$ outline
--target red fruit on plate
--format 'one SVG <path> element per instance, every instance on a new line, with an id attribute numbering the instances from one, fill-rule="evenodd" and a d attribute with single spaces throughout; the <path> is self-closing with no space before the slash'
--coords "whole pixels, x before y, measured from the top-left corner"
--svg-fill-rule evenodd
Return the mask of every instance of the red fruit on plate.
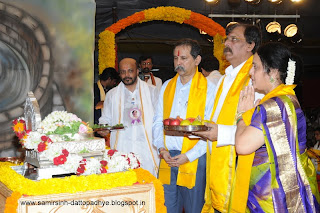
<path id="1" fill-rule="evenodd" d="M 168 119 L 164 119 L 163 121 L 163 125 L 170 125 L 170 121 L 171 119 L 169 117 Z"/>
<path id="2" fill-rule="evenodd" d="M 177 116 L 176 119 L 177 119 L 181 122 L 183 119 L 179 116 Z"/>
<path id="3" fill-rule="evenodd" d="M 190 117 L 192 118 L 187 118 L 187 120 L 189 120 L 192 124 L 194 122 L 195 118 L 194 118 Z"/>
<path id="4" fill-rule="evenodd" d="M 174 119 L 170 120 L 169 126 L 170 125 L 174 125 L 175 126 L 180 125 L 180 120 L 178 119 Z"/>

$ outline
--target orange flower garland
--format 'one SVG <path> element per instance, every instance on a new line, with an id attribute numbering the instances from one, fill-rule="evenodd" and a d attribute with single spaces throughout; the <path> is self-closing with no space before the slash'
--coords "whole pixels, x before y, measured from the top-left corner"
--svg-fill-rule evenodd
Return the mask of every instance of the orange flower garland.
<path id="1" fill-rule="evenodd" d="M 99 73 L 102 73 L 103 70 L 108 67 L 115 67 L 116 52 L 115 51 L 115 35 L 123 29 L 133 24 L 156 20 L 171 21 L 176 22 L 181 24 L 183 23 L 188 24 L 204 31 L 210 35 L 214 37 L 219 34 L 218 39 L 214 39 L 214 54 L 220 62 L 220 70 L 224 70 L 226 66 L 226 62 L 220 52 L 223 51 L 222 38 L 225 37 L 225 31 L 223 27 L 209 18 L 200 14 L 181 8 L 175 7 L 169 6 L 171 7 L 162 7 L 152 8 L 142 11 L 136 13 L 126 18 L 122 19 L 108 27 L 104 32 L 100 33 L 99 46 Z"/>
<path id="2" fill-rule="evenodd" d="M 120 20 L 116 23 L 105 29 L 112 32 L 115 34 L 119 33 L 122 29 L 124 29 L 129 26 L 135 24 L 144 20 L 145 18 L 145 16 L 143 12 L 138 12 L 126 18 Z"/>
<path id="3" fill-rule="evenodd" d="M 155 193 L 156 211 L 158 213 L 162 213 L 167 212 L 166 208 L 164 204 L 164 192 L 162 183 L 150 173 L 147 171 L 141 168 L 133 170 L 136 172 L 138 182 L 141 184 L 149 183 L 153 183 L 153 184 L 155 188 Z"/>
<path id="4" fill-rule="evenodd" d="M 17 212 L 18 205 L 18 201 L 22 195 L 20 194 L 22 193 L 17 192 L 13 192 L 10 197 L 9 196 L 6 200 L 5 206 L 5 210 L 4 213 L 10 213 Z"/>

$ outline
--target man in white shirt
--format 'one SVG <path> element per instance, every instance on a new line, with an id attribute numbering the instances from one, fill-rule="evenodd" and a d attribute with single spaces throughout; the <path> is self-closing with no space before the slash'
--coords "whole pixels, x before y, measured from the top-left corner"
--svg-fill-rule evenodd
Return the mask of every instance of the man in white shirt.
<path id="1" fill-rule="evenodd" d="M 152 126 L 154 111 L 158 98 L 158 91 L 155 86 L 146 83 L 138 78 L 139 71 L 136 60 L 129 58 L 123 58 L 119 64 L 119 72 L 122 82 L 116 87 L 112 89 L 107 93 L 99 123 L 102 124 L 115 125 L 121 123 L 125 126 L 125 130 L 113 131 L 111 132 L 110 141 L 110 148 L 127 153 L 132 152 L 138 155 L 141 160 L 141 167 L 147 170 L 155 176 L 157 176 L 159 164 L 159 156 L 155 147 L 152 142 Z M 99 131 L 98 133 L 103 136 L 107 135 L 109 131 Z"/>
<path id="2" fill-rule="evenodd" d="M 209 80 L 214 84 L 217 85 L 219 81 L 222 76 L 219 71 L 219 62 L 217 58 L 212 55 L 205 55 L 201 61 L 200 65 L 202 74 Z"/>
<path id="3" fill-rule="evenodd" d="M 256 26 L 236 23 L 227 27 L 226 32 L 227 37 L 225 43 L 224 55 L 231 65 L 226 69 L 225 74 L 220 80 L 217 87 L 213 112 L 212 118 L 213 124 L 205 124 L 211 127 L 209 131 L 199 133 L 195 133 L 210 140 L 209 147 L 210 153 L 207 154 L 210 156 L 210 161 L 207 161 L 207 186 L 209 190 L 206 191 L 206 202 L 202 211 L 207 212 L 215 211 L 216 212 L 226 212 L 234 207 L 228 206 L 237 202 L 231 199 L 231 190 L 233 186 L 233 179 L 236 168 L 236 158 L 238 161 L 238 167 L 241 156 L 236 157 L 234 145 L 235 139 L 237 107 L 241 90 L 249 83 L 250 79 L 249 72 L 252 66 L 252 56 L 258 48 L 261 42 L 261 32 Z M 260 98 L 263 96 L 256 93 L 256 98 Z M 246 200 L 243 204 L 246 205 Z"/>
<path id="4" fill-rule="evenodd" d="M 182 39 L 176 44 L 173 52 L 174 58 L 174 66 L 177 73 L 175 77 L 165 82 L 161 89 L 153 125 L 153 142 L 157 147 L 162 157 L 160 165 L 159 178 L 164 185 L 165 203 L 168 213 L 180 213 L 184 210 L 187 213 L 193 213 L 200 212 L 204 203 L 204 195 L 206 179 L 205 174 L 206 154 L 206 142 L 198 139 L 190 139 L 183 133 L 172 132 L 166 131 L 164 136 L 163 127 L 163 120 L 170 117 L 175 118 L 179 116 L 183 118 L 195 117 L 199 116 L 204 119 L 209 119 L 213 105 L 215 86 L 202 75 L 197 69 L 201 59 L 200 53 L 201 49 L 197 41 L 189 39 Z"/>
<path id="5" fill-rule="evenodd" d="M 162 84 L 162 80 L 159 78 L 153 75 L 153 74 L 151 71 L 153 67 L 153 61 L 151 56 L 140 56 L 138 61 L 139 63 L 140 69 L 144 79 L 141 80 L 143 80 L 149 84 L 156 86 L 159 92 L 160 91 Z"/>

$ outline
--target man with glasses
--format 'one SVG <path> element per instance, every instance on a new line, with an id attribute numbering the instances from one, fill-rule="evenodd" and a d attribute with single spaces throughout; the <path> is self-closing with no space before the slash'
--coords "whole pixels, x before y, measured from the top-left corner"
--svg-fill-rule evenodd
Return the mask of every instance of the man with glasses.
<path id="1" fill-rule="evenodd" d="M 110 148 L 127 153 L 132 152 L 138 155 L 141 160 L 141 167 L 147 170 L 155 176 L 157 176 L 159 164 L 159 158 L 156 147 L 152 144 L 152 127 L 154 111 L 158 98 L 158 91 L 155 86 L 146 83 L 138 78 L 139 71 L 136 60 L 129 58 L 123 58 L 119 64 L 119 72 L 121 80 L 120 84 L 116 87 L 112 89 L 107 93 L 102 112 L 102 115 L 99 120 L 99 124 L 107 124 L 112 126 L 121 123 L 125 126 L 125 129 L 120 131 L 112 131 L 110 138 Z M 109 133 L 108 129 L 104 131 L 98 131 L 99 134 L 105 137 Z"/>
<path id="2" fill-rule="evenodd" d="M 242 162 L 247 162 L 247 159 L 243 159 L 243 156 L 236 156 L 234 144 L 235 144 L 235 137 L 237 117 L 237 108 L 240 92 L 250 82 L 249 71 L 252 66 L 253 55 L 259 47 L 261 40 L 261 32 L 256 26 L 237 23 L 226 27 L 226 34 L 227 36 L 224 42 L 225 46 L 224 51 L 224 55 L 231 65 L 225 69 L 225 74 L 220 80 L 217 86 L 215 101 L 211 118 L 214 124 L 205 124 L 209 127 L 209 131 L 201 132 L 197 132 L 197 134 L 209 140 L 209 151 L 207 159 L 207 181 L 206 202 L 202 212 L 225 212 L 229 211 L 244 212 L 242 206 L 246 207 L 246 201 L 247 195 L 239 193 L 239 182 L 244 178 L 237 178 L 237 182 L 233 183 L 235 173 L 241 170 Z M 261 95 L 256 95 L 256 98 L 261 98 Z M 242 190 L 243 193 L 248 190 Z M 236 170 L 236 164 L 238 167 Z"/>
<path id="3" fill-rule="evenodd" d="M 153 85 L 157 87 L 158 91 L 160 91 L 162 84 L 162 80 L 159 78 L 153 75 L 153 74 L 151 71 L 153 67 L 153 61 L 151 56 L 143 56 L 145 55 L 141 56 L 140 57 L 138 61 L 139 61 L 140 71 L 141 69 L 142 80 L 143 80 L 149 84 Z"/>

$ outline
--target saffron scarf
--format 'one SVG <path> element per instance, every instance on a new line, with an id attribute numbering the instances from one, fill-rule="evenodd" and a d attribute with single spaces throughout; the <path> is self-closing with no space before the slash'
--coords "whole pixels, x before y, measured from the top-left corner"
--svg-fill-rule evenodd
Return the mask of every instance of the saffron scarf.
<path id="1" fill-rule="evenodd" d="M 100 95 L 100 101 L 104 101 L 105 99 L 106 94 L 105 93 L 104 89 L 99 79 L 97 82 L 98 89 L 99 87 Z"/>
<path id="2" fill-rule="evenodd" d="M 196 72 L 192 79 L 188 100 L 187 113 L 186 117 L 197 117 L 198 115 L 204 118 L 205 108 L 206 102 L 207 84 L 207 80 L 197 69 Z M 195 186 L 196 175 L 198 162 L 198 158 L 192 162 L 188 162 L 180 166 L 179 167 L 177 179 L 177 185 L 186 187 L 190 189 Z M 174 78 L 170 80 L 164 92 L 163 99 L 163 118 L 165 119 L 170 117 L 171 110 L 175 94 L 176 88 L 176 83 L 179 75 L 177 73 Z M 161 159 L 160 165 L 159 178 L 163 184 L 170 184 L 171 174 L 171 169 L 165 161 L 164 159 Z M 191 149 L 197 144 L 198 140 L 190 139 L 184 136 L 181 154 L 185 153 Z M 166 141 L 165 144 L 166 147 Z"/>
<path id="3" fill-rule="evenodd" d="M 262 123 L 261 127 L 264 134 L 268 161 L 253 166 L 253 171 L 250 182 L 250 190 L 248 208 L 255 212 L 319 212 L 319 194 L 316 185 L 315 169 L 304 151 L 301 155 L 298 138 L 298 125 L 296 109 L 300 107 L 293 90 L 294 86 L 287 86 L 283 84 L 267 94 L 267 96 L 256 109 L 256 112 L 260 114 Z M 271 192 L 268 191 L 270 186 Z"/>
<path id="4" fill-rule="evenodd" d="M 214 208 L 222 212 L 227 212 L 229 208 L 229 202 L 232 185 L 235 172 L 235 166 L 236 154 L 234 146 L 229 146 L 217 147 L 217 141 L 213 141 L 211 155 L 208 149 L 207 152 L 207 183 L 205 195 L 205 203 L 202 212 L 214 212 Z M 241 68 L 228 92 L 217 120 L 217 124 L 230 125 L 235 125 L 235 120 L 240 93 L 243 88 L 249 84 L 249 71 L 252 65 L 253 56 L 251 56 Z M 214 114 L 220 98 L 223 88 L 224 78 L 218 89 L 211 117 L 211 121 Z M 240 160 L 247 163 L 246 155 Z M 249 174 L 242 178 L 250 179 L 250 174 Z M 243 168 L 247 168 L 249 167 L 244 165 Z M 252 164 L 248 166 L 251 168 Z"/>

